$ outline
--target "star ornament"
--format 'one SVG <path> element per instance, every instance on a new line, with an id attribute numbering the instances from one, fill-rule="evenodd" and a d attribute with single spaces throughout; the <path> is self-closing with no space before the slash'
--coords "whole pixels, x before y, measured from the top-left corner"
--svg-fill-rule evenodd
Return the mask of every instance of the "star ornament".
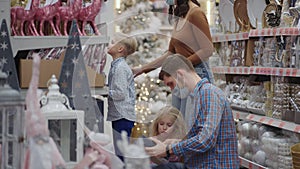
<path id="1" fill-rule="evenodd" d="M 81 69 L 79 72 L 79 77 L 82 79 L 84 76 L 84 72 L 85 74 L 84 70 Z"/>
<path id="2" fill-rule="evenodd" d="M 74 38 L 78 36 L 79 36 L 79 32 L 76 32 L 76 31 L 72 33 L 72 35 Z"/>
<path id="3" fill-rule="evenodd" d="M 68 83 L 66 82 L 62 82 L 61 85 L 62 88 L 67 88 L 68 87 Z"/>
<path id="4" fill-rule="evenodd" d="M 82 84 L 80 82 L 76 82 L 75 84 L 75 88 L 81 88 Z"/>
<path id="5" fill-rule="evenodd" d="M 67 71 L 66 70 L 65 75 L 68 79 L 70 75 L 71 75 L 69 71 Z"/>
<path id="6" fill-rule="evenodd" d="M 74 65 L 78 64 L 78 60 L 80 60 L 78 58 L 74 58 L 73 57 L 72 62 Z"/>
<path id="7" fill-rule="evenodd" d="M 2 30 L 1 35 L 2 37 L 6 37 L 7 36 L 7 32 L 3 31 Z"/>
<path id="8" fill-rule="evenodd" d="M 8 49 L 8 44 L 5 42 L 4 42 L 0 44 L 0 48 L 4 51 L 4 50 Z"/>
<path id="9" fill-rule="evenodd" d="M 4 56 L 2 59 L 1 57 L 0 63 L 4 65 L 5 64 L 7 64 L 7 60 Z"/>
<path id="10" fill-rule="evenodd" d="M 75 50 L 79 49 L 79 43 L 78 45 L 75 41 L 72 45 L 71 43 L 71 49 Z"/>

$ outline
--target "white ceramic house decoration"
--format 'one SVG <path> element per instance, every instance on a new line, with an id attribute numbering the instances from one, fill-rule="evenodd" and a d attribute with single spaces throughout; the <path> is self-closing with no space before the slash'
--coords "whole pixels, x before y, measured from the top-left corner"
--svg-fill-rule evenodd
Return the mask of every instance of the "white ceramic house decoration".
<path id="1" fill-rule="evenodd" d="M 7 74 L 2 72 L 0 69 L 0 133 L 0 140 L 2 147 L 1 156 L 1 169 L 7 169 L 9 168 L 14 169 L 18 169 L 22 168 L 22 166 L 24 159 L 24 154 L 25 150 L 24 146 L 25 132 L 25 103 L 23 98 L 22 100 L 20 93 L 16 90 L 12 89 L 7 83 Z"/>
<path id="2" fill-rule="evenodd" d="M 78 110 L 72 110 L 69 105 L 69 101 L 67 97 L 59 91 L 58 81 L 54 75 L 48 80 L 48 92 L 40 98 L 41 107 L 41 111 L 47 120 L 47 125 L 50 132 L 50 136 L 52 137 L 60 151 L 66 163 L 67 168 L 71 168 L 77 164 L 83 157 L 84 129 L 84 111 Z"/>

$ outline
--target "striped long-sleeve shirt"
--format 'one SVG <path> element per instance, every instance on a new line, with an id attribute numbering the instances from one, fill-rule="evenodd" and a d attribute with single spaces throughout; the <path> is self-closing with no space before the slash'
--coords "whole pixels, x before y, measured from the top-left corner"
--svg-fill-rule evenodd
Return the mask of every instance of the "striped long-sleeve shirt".
<path id="1" fill-rule="evenodd" d="M 194 123 L 189 131 L 186 139 L 176 144 L 172 144 L 172 149 L 175 155 L 183 156 L 187 168 L 192 169 L 200 168 L 209 169 L 239 169 L 239 163 L 237 147 L 236 129 L 230 105 L 226 98 L 226 97 L 222 90 L 211 84 L 205 78 L 198 82 L 194 90 L 193 94 L 195 98 L 195 111 L 193 119 Z"/>

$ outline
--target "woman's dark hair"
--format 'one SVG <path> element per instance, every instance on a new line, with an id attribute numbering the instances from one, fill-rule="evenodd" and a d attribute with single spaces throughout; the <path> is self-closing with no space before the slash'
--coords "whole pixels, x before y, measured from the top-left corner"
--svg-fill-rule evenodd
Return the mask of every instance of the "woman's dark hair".
<path id="1" fill-rule="evenodd" d="M 189 11 L 189 7 L 188 2 L 189 0 L 177 0 L 177 5 L 175 9 L 174 10 L 174 6 L 172 5 L 169 6 L 169 18 L 168 18 L 170 23 L 172 22 L 173 16 L 173 15 L 176 16 L 175 21 L 179 20 L 178 19 L 178 17 L 185 17 L 188 11 Z M 201 6 L 199 2 L 196 0 L 190 0 L 194 3 L 198 6 L 200 7 Z"/>

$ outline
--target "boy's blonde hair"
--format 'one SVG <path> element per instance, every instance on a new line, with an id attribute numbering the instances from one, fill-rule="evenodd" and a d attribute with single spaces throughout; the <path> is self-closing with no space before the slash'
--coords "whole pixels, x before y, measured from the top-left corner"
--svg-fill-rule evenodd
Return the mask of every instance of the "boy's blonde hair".
<path id="1" fill-rule="evenodd" d="M 172 106 L 167 106 L 160 109 L 160 110 L 155 119 L 152 123 L 150 129 L 150 136 L 155 136 L 159 135 L 158 130 L 158 124 L 161 118 L 165 116 L 171 116 L 175 118 L 175 120 L 172 126 L 173 127 L 173 131 L 170 135 L 170 138 L 167 139 L 181 139 L 185 137 L 186 135 L 186 127 L 185 122 L 180 111 L 176 108 Z"/>
<path id="2" fill-rule="evenodd" d="M 136 51 L 137 47 L 137 42 L 135 38 L 131 36 L 129 36 L 120 32 L 116 32 L 118 33 L 115 33 L 114 38 L 116 41 L 116 42 L 121 44 L 125 46 L 125 50 L 124 55 L 127 56 L 132 54 Z"/>

